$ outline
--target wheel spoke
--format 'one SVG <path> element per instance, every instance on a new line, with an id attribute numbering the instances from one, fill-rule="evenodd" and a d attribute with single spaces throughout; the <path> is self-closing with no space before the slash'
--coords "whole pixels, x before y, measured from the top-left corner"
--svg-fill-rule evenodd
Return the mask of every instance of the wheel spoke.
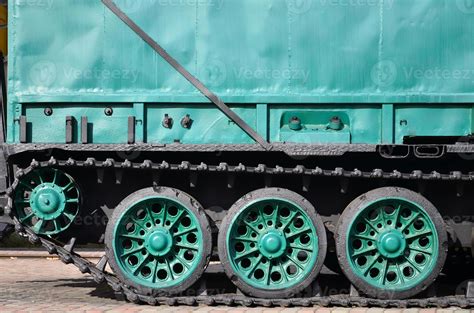
<path id="1" fill-rule="evenodd" d="M 409 248 L 410 250 L 422 253 L 429 255 L 432 255 L 432 252 L 423 250 L 418 248 L 410 247 Z"/>
<path id="2" fill-rule="evenodd" d="M 382 284 L 385 285 L 387 272 L 388 272 L 388 267 L 389 265 L 387 260 L 385 260 L 384 267 L 384 269 L 382 273 Z"/>
<path id="3" fill-rule="evenodd" d="M 34 212 L 31 212 L 31 213 L 22 218 L 20 218 L 20 222 L 22 222 L 22 223 L 27 221 L 34 217 L 35 216 Z"/>
<path id="4" fill-rule="evenodd" d="M 258 210 L 260 218 L 261 218 L 263 222 L 264 228 L 267 228 L 266 219 L 265 219 L 263 214 L 262 211 L 263 210 Z"/>
<path id="5" fill-rule="evenodd" d="M 67 202 L 68 203 L 79 203 L 79 199 L 75 198 L 77 199 L 67 199 L 66 203 Z"/>
<path id="6" fill-rule="evenodd" d="M 304 247 L 296 245 L 291 245 L 290 243 L 289 247 L 294 249 L 301 250 L 309 252 L 313 252 L 313 249 L 306 247 Z"/>
<path id="7" fill-rule="evenodd" d="M 35 173 L 38 178 L 40 182 L 40 184 L 43 184 L 44 182 L 42 177 L 38 171 L 33 172 Z"/>
<path id="8" fill-rule="evenodd" d="M 400 265 L 397 263 L 396 265 L 398 276 L 401 281 L 401 283 L 404 283 L 404 279 L 402 273 L 400 269 Z"/>
<path id="9" fill-rule="evenodd" d="M 30 203 L 30 201 L 26 199 L 17 199 L 19 200 L 15 200 L 15 204 L 18 205 L 18 204 L 25 205 L 29 205 Z"/>
<path id="10" fill-rule="evenodd" d="M 189 269 L 189 266 L 185 260 L 183 260 L 177 253 L 174 255 L 178 261 L 180 261 L 181 264 L 187 269 Z"/>
<path id="11" fill-rule="evenodd" d="M 394 213 L 395 216 L 393 225 L 393 229 L 396 229 L 397 227 L 397 225 L 399 221 L 399 217 L 402 205 L 400 204 L 398 204 L 396 209 Z"/>
<path id="12" fill-rule="evenodd" d="M 294 212 L 289 218 L 287 222 L 283 225 L 282 230 L 283 231 L 285 231 L 288 226 L 292 223 L 294 219 L 298 214 L 298 212 Z"/>
<path id="13" fill-rule="evenodd" d="M 272 222 L 275 228 L 276 226 L 277 228 L 277 225 L 279 221 L 279 205 L 277 204 L 274 210 L 274 213 L 272 218 Z"/>
<path id="14" fill-rule="evenodd" d="M 415 263 L 411 261 L 408 257 L 404 256 L 405 260 L 420 273 L 421 273 L 421 269 L 419 268 L 418 267 Z"/>
<path id="15" fill-rule="evenodd" d="M 244 223 L 245 224 L 255 232 L 258 233 L 260 233 L 260 230 L 256 229 L 253 225 L 248 222 L 248 221 L 245 220 L 243 221 Z"/>
<path id="16" fill-rule="evenodd" d="M 147 254 L 143 256 L 143 260 L 142 260 L 134 271 L 134 275 L 136 275 L 141 269 L 146 262 L 149 255 L 148 252 Z"/>
<path id="17" fill-rule="evenodd" d="M 165 201 L 163 204 L 163 218 L 162 225 L 166 225 L 165 224 L 167 220 L 168 215 L 167 211 L 168 209 L 168 205 Z"/>
<path id="18" fill-rule="evenodd" d="M 157 274 L 158 268 L 158 261 L 159 260 L 155 259 L 154 266 L 152 272 L 152 283 L 155 283 L 156 281 Z"/>
<path id="19" fill-rule="evenodd" d="M 27 184 L 20 180 L 19 184 L 22 185 L 22 186 L 30 191 L 33 191 L 33 187 L 31 185 Z"/>
<path id="20" fill-rule="evenodd" d="M 62 188 L 64 192 L 68 192 L 74 188 L 74 184 L 71 180 L 65 187 L 62 187 Z"/>
<path id="21" fill-rule="evenodd" d="M 149 207 L 147 205 L 146 207 L 146 211 L 152 223 L 153 227 L 157 226 L 156 225 L 155 219 L 154 219 Z"/>
<path id="22" fill-rule="evenodd" d="M 166 265 L 169 273 L 173 281 L 175 279 L 174 276 L 173 272 L 172 272 L 170 264 L 168 259 L 166 257 L 165 259 Z"/>
<path id="23" fill-rule="evenodd" d="M 280 262 L 279 264 L 280 270 L 282 274 L 282 276 L 286 279 L 284 280 L 288 282 L 289 280 L 287 276 L 287 274 L 283 267 L 282 263 Z"/>
<path id="24" fill-rule="evenodd" d="M 241 237 L 237 237 L 233 239 L 237 242 L 239 241 L 248 242 L 257 242 L 257 240 L 252 238 Z"/>
<path id="25" fill-rule="evenodd" d="M 54 218 L 53 223 L 56 231 L 61 229 L 60 224 L 59 226 L 59 222 L 56 218 L 55 220 Z"/>
<path id="26" fill-rule="evenodd" d="M 63 215 L 67 217 L 71 222 L 75 219 L 75 215 L 71 214 L 67 212 L 63 212 Z"/>
<path id="27" fill-rule="evenodd" d="M 367 222 L 365 223 L 371 227 L 369 228 L 371 228 L 377 233 L 379 233 L 379 230 L 366 218 L 364 218 L 364 221 Z"/>
<path id="28" fill-rule="evenodd" d="M 295 265 L 302 270 L 304 270 L 304 267 L 299 264 L 299 262 L 298 262 L 289 255 L 287 255 L 287 258 Z"/>
<path id="29" fill-rule="evenodd" d="M 294 237 L 298 236 L 309 231 L 311 231 L 311 228 L 308 227 L 308 228 L 303 229 L 293 234 L 291 234 L 286 238 L 290 239 Z"/>
<path id="30" fill-rule="evenodd" d="M 42 227 L 44 223 L 44 220 L 43 219 L 39 219 L 33 227 L 34 228 L 32 228 L 34 232 L 38 233 L 40 232 Z"/>
<path id="31" fill-rule="evenodd" d="M 131 217 L 131 219 L 135 225 L 139 226 L 140 228 L 146 232 L 147 232 L 147 229 L 144 227 L 146 226 L 144 226 L 133 217 Z"/>
<path id="32" fill-rule="evenodd" d="M 143 237 L 131 235 L 125 234 L 120 234 L 119 236 L 124 238 L 128 238 L 129 239 L 142 241 L 144 240 Z"/>
<path id="33" fill-rule="evenodd" d="M 406 236 L 406 239 L 409 240 L 420 237 L 427 235 L 432 234 L 433 231 L 431 230 L 427 230 L 427 231 L 420 233 L 418 233 L 411 235 Z"/>
<path id="34" fill-rule="evenodd" d="M 412 218 L 408 220 L 406 224 L 404 225 L 400 231 L 402 232 L 412 224 L 416 219 L 417 218 L 422 214 L 418 212 L 412 217 Z"/>
<path id="35" fill-rule="evenodd" d="M 266 279 L 266 284 L 269 285 L 270 285 L 270 278 L 271 274 L 272 264 L 271 262 L 268 262 L 268 267 Z"/>
<path id="36" fill-rule="evenodd" d="M 382 221 L 382 224 L 385 225 L 386 225 L 386 221 L 384 209 L 383 208 L 379 208 L 378 211 L 379 211 L 379 215 Z"/>
<path id="37" fill-rule="evenodd" d="M 181 244 L 177 244 L 174 246 L 179 247 L 185 249 L 198 251 L 199 249 L 198 247 L 189 245 Z"/>
<path id="38" fill-rule="evenodd" d="M 58 174 L 58 170 L 55 169 L 54 172 L 53 180 L 52 183 L 55 184 L 56 184 Z"/>
<path id="39" fill-rule="evenodd" d="M 376 247 L 372 247 L 372 248 L 367 249 L 353 253 L 352 256 L 352 257 L 356 257 L 367 254 L 368 253 L 370 253 L 378 250 L 377 249 Z"/>
<path id="40" fill-rule="evenodd" d="M 367 236 L 357 234 L 355 235 L 352 236 L 359 239 L 374 241 L 375 239 L 375 238 Z"/>
<path id="41" fill-rule="evenodd" d="M 255 263 L 249 271 L 248 275 L 247 276 L 248 278 L 252 278 L 251 277 L 256 269 L 260 263 L 263 257 L 264 256 L 260 255 Z"/>
<path id="42" fill-rule="evenodd" d="M 191 232 L 197 231 L 197 227 L 192 227 L 192 228 L 185 230 L 184 230 L 180 232 L 176 233 L 172 236 L 177 237 L 187 234 Z"/>
<path id="43" fill-rule="evenodd" d="M 182 217 L 185 213 L 187 211 L 183 210 L 177 215 L 177 216 L 174 220 L 170 225 L 168 228 L 168 229 L 172 229 L 176 224 Z"/>
<path id="44" fill-rule="evenodd" d="M 237 261 L 248 256 L 254 254 L 252 253 L 258 252 L 258 249 L 253 249 L 246 252 L 243 254 L 236 256 L 235 259 Z"/>
<path id="45" fill-rule="evenodd" d="M 121 255 L 122 258 L 127 257 L 143 250 L 144 249 L 145 249 L 144 247 L 140 247 L 138 248 L 137 248 L 133 250 L 126 252 Z"/>
<path id="46" fill-rule="evenodd" d="M 364 273 L 364 277 L 365 275 L 366 277 L 369 272 L 373 267 L 377 261 L 380 255 L 379 254 L 378 252 L 375 256 L 374 255 L 372 261 L 367 268 Z"/>

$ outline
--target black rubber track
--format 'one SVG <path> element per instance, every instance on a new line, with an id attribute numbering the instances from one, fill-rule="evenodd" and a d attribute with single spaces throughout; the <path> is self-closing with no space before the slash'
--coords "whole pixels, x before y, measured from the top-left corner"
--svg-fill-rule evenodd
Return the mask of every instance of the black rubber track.
<path id="1" fill-rule="evenodd" d="M 13 232 L 14 232 L 14 228 L 13 225 L 5 223 L 1 223 L 0 221 L 0 242 L 5 239 Z"/>
<path id="2" fill-rule="evenodd" d="M 209 263 L 212 251 L 212 247 L 211 230 L 209 222 L 203 208 L 199 202 L 188 194 L 173 188 L 163 187 L 147 188 L 133 193 L 123 200 L 115 209 L 107 225 L 105 236 L 105 251 L 111 268 L 120 280 L 140 293 L 152 296 L 165 296 L 178 295 L 185 291 L 200 279 Z M 120 268 L 115 260 L 114 250 L 112 248 L 114 241 L 114 237 L 113 230 L 121 215 L 136 202 L 148 197 L 154 196 L 162 196 L 171 199 L 175 199 L 182 204 L 193 213 L 200 225 L 202 234 L 202 238 L 197 238 L 203 242 L 203 254 L 199 263 L 194 273 L 180 284 L 170 287 L 158 289 L 154 289 L 140 285 L 129 279 L 121 272 Z"/>
<path id="3" fill-rule="evenodd" d="M 288 298 L 293 297 L 298 294 L 311 285 L 319 273 L 323 265 L 326 254 L 327 246 L 326 231 L 323 223 L 315 208 L 310 202 L 300 195 L 287 189 L 279 188 L 268 188 L 266 189 L 260 189 L 249 193 L 238 200 L 230 209 L 222 222 L 219 232 L 218 242 L 219 258 L 226 274 L 230 279 L 241 291 L 250 296 L 254 297 L 271 299 L 278 298 Z M 249 285 L 238 277 L 232 268 L 228 257 L 226 239 L 229 230 L 233 219 L 244 208 L 250 203 L 260 198 L 277 198 L 289 200 L 297 205 L 305 211 L 315 226 L 318 238 L 318 255 L 316 264 L 308 276 L 300 283 L 290 288 L 271 290 L 258 289 Z"/>
<path id="4" fill-rule="evenodd" d="M 355 177 L 387 182 L 391 180 L 396 181 L 402 180 L 419 181 L 443 181 L 450 185 L 454 183 L 474 181 L 474 172 L 464 173 L 460 171 L 455 171 L 447 173 L 414 171 L 410 172 L 403 172 L 396 170 L 386 172 L 380 169 L 374 169 L 370 171 L 346 170 L 342 168 L 328 169 L 318 168 L 308 169 L 302 166 L 297 166 L 293 168 L 269 167 L 262 165 L 255 167 L 243 165 L 231 166 L 224 163 L 218 165 L 210 164 L 192 164 L 184 161 L 180 164 L 174 164 L 164 161 L 156 163 L 147 160 L 139 163 L 129 161 L 119 162 L 112 159 L 100 160 L 89 158 L 85 161 L 72 159 L 63 160 L 52 157 L 47 161 L 40 161 L 32 160 L 28 167 L 18 169 L 15 174 L 15 179 L 8 191 L 8 204 L 5 211 L 13 220 L 16 232 L 35 244 L 40 244 L 52 255 L 58 256 L 63 263 L 75 265 L 83 274 L 89 273 L 97 283 L 105 283 L 118 294 L 123 294 L 126 299 L 135 303 L 143 303 L 151 305 L 182 305 L 193 306 L 201 304 L 213 306 L 218 305 L 233 306 L 237 305 L 246 306 L 275 307 L 273 306 L 286 307 L 299 306 L 304 307 L 319 306 L 401 308 L 439 308 L 458 307 L 467 309 L 474 308 L 474 298 L 463 296 L 445 296 L 417 299 L 413 298 L 404 300 L 385 300 L 368 298 L 364 295 L 356 296 L 343 295 L 306 297 L 296 297 L 289 299 L 262 299 L 235 294 L 227 294 L 212 296 L 181 296 L 177 297 L 153 296 L 143 294 L 119 280 L 117 276 L 105 270 L 108 259 L 104 256 L 97 265 L 84 258 L 49 237 L 36 235 L 31 229 L 22 225 L 13 214 L 13 194 L 22 176 L 37 168 L 51 167 L 62 168 L 97 168 L 134 169 L 147 172 L 151 170 L 164 171 L 187 171 L 192 172 L 213 171 L 233 173 L 242 172 L 259 176 L 266 174 L 283 175 L 338 177 Z"/>
<path id="5" fill-rule="evenodd" d="M 445 262 L 448 248 L 447 233 L 444 221 L 439 213 L 433 204 L 425 198 L 419 194 L 407 189 L 396 187 L 385 187 L 370 191 L 360 196 L 351 202 L 344 211 L 340 218 L 337 226 L 336 239 L 336 247 L 339 263 L 344 273 L 351 283 L 362 293 L 371 297 L 381 299 L 404 299 L 412 297 L 429 287 L 436 279 L 440 273 Z M 393 197 L 404 198 L 418 204 L 423 208 L 432 221 L 438 233 L 438 244 L 439 248 L 438 257 L 434 270 L 417 286 L 408 290 L 400 291 L 393 291 L 380 289 L 367 283 L 352 271 L 350 265 L 346 252 L 347 242 L 346 238 L 349 227 L 357 213 L 371 203 L 383 197 Z"/>

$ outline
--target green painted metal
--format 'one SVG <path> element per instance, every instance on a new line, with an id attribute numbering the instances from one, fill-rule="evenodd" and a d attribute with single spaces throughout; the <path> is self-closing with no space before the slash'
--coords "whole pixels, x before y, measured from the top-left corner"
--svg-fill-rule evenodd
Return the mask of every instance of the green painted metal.
<path id="1" fill-rule="evenodd" d="M 252 127 L 271 142 L 380 144 L 402 143 L 405 136 L 463 136 L 473 133 L 474 72 L 472 12 L 466 1 L 434 0 L 367 1 L 363 2 L 313 1 L 222 0 L 196 1 L 115 0 L 118 6 L 185 67 L 225 101 Z M 8 143 L 19 142 L 19 115 L 26 115 L 28 122 L 28 142 L 49 143 L 65 143 L 65 116 L 73 116 L 78 122 L 83 115 L 88 117 L 91 143 L 127 143 L 127 117 L 136 116 L 136 142 L 161 143 L 253 143 L 251 139 L 212 105 L 99 1 L 78 2 L 45 1 L 38 5 L 25 1 L 9 0 L 9 28 Z M 339 132 L 325 131 L 318 126 L 329 123 L 312 117 L 319 114 L 330 116 L 341 114 L 345 127 Z M 289 111 L 311 116 L 301 133 L 287 132 Z M 164 114 L 170 114 L 176 123 L 172 129 L 166 130 L 160 127 Z M 179 127 L 179 120 L 188 113 L 194 121 L 190 130 Z M 54 106 L 54 114 L 48 117 L 42 113 L 46 106 Z M 114 115 L 107 117 L 102 112 L 106 106 L 114 107 Z M 75 139 L 80 138 L 80 130 L 75 128 Z"/>
<path id="2" fill-rule="evenodd" d="M 382 139 L 382 143 L 386 144 L 390 144 L 394 142 L 394 105 L 392 104 L 383 104 L 382 107 L 382 121 L 381 125 Z"/>
<path id="3" fill-rule="evenodd" d="M 32 191 L 31 195 L 30 204 L 33 210 L 39 218 L 54 218 L 60 215 L 62 211 L 64 211 L 67 199 L 62 188 L 58 186 L 54 183 L 44 183 L 37 187 Z"/>
<path id="4" fill-rule="evenodd" d="M 144 198 L 130 206 L 117 220 L 113 235 L 113 246 L 115 258 L 123 275 L 137 284 L 155 289 L 166 288 L 178 285 L 192 275 L 201 259 L 203 251 L 202 230 L 197 219 L 189 209 L 175 199 L 157 196 Z"/>
<path id="5" fill-rule="evenodd" d="M 131 115 L 137 117 L 135 128 L 136 138 L 135 138 L 137 143 L 143 143 L 145 140 L 146 133 L 144 127 L 145 129 L 145 107 L 144 103 L 134 103 L 133 106 L 134 110 L 134 114 Z"/>
<path id="6" fill-rule="evenodd" d="M 79 211 L 80 203 L 80 192 L 72 177 L 65 173 L 56 169 L 49 168 L 43 169 L 35 170 L 21 178 L 19 185 L 15 193 L 15 202 L 14 200 L 16 214 L 20 221 L 34 230 L 37 234 L 54 235 L 59 234 L 68 228 L 74 221 Z"/>
<path id="7" fill-rule="evenodd" d="M 288 200 L 275 198 L 263 198 L 250 203 L 239 212 L 232 221 L 227 237 L 228 257 L 232 267 L 240 278 L 253 287 L 265 290 L 275 290 L 292 287 L 304 281 L 315 265 L 318 257 L 318 237 L 314 226 L 310 218 L 299 206 Z"/>
<path id="8" fill-rule="evenodd" d="M 465 136 L 472 133 L 473 105 L 450 105 L 446 107 L 435 105 L 426 105 L 422 108 L 415 105 L 394 105 L 393 118 L 386 114 L 381 105 L 340 105 L 336 108 L 331 105 L 291 105 L 269 105 L 267 110 L 256 111 L 250 106 L 233 107 L 235 111 L 254 127 L 261 125 L 258 129 L 273 142 L 322 143 L 351 143 L 356 144 L 403 143 L 405 137 L 420 136 Z M 105 105 L 80 104 L 69 105 L 42 105 L 32 104 L 24 105 L 24 112 L 30 126 L 27 128 L 28 141 L 39 143 L 65 143 L 66 125 L 65 121 L 67 116 L 73 116 L 79 125 L 82 116 L 87 116 L 91 126 L 92 138 L 91 143 L 127 143 L 128 116 L 136 116 L 136 126 L 137 142 L 158 143 L 172 143 L 177 141 L 187 144 L 220 143 L 253 143 L 248 136 L 211 105 L 199 104 L 188 105 L 168 104 L 144 104 L 144 111 L 132 105 L 118 104 L 113 105 L 113 116 L 104 115 Z M 333 115 L 340 117 L 344 126 L 341 130 L 335 131 L 327 128 Z M 292 117 L 300 118 L 303 128 L 299 131 L 290 130 L 290 121 Z M 185 129 L 180 124 L 181 119 L 188 113 L 193 121 L 191 128 Z M 174 120 L 172 129 L 163 128 L 162 123 L 166 113 Z M 75 142 L 80 142 L 80 127 L 76 126 L 74 138 Z M 51 107 L 54 115 L 48 116 L 44 115 L 44 107 Z M 18 123 L 15 123 L 17 137 L 15 141 L 19 140 Z"/>
<path id="9" fill-rule="evenodd" d="M 402 198 L 383 198 L 370 204 L 359 212 L 351 223 L 347 235 L 347 254 L 353 272 L 372 286 L 386 290 L 400 291 L 407 290 L 421 283 L 434 269 L 438 255 L 438 236 L 435 226 L 423 208 L 417 204 Z"/>

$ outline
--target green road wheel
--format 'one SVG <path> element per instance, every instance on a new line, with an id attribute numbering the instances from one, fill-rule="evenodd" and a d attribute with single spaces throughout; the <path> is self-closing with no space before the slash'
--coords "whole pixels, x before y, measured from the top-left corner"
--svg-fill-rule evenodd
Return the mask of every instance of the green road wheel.
<path id="1" fill-rule="evenodd" d="M 212 249 L 210 228 L 207 218 L 201 205 L 189 195 L 174 189 L 162 187 L 144 189 L 134 193 L 121 202 L 115 210 L 106 230 L 106 251 L 111 267 L 120 279 L 129 285 L 147 294 L 154 295 L 171 295 L 178 294 L 186 290 L 200 278 L 208 264 Z"/>
<path id="2" fill-rule="evenodd" d="M 221 224 L 219 235 L 219 255 L 226 273 L 237 287 L 248 295 L 257 297 L 278 298 L 290 297 L 296 295 L 311 284 L 321 269 L 326 252 L 326 235 L 324 226 L 314 207 L 300 195 L 285 189 L 270 188 L 255 191 L 248 194 L 234 204 Z"/>
<path id="3" fill-rule="evenodd" d="M 344 212 L 340 219 L 337 230 L 336 241 L 338 257 L 342 269 L 354 286 L 364 293 L 370 296 L 383 299 L 394 299 L 411 297 L 425 289 L 435 280 L 441 270 L 446 258 L 447 237 L 444 222 L 434 206 L 421 195 L 402 188 L 387 187 L 371 191 L 353 201 Z"/>
<path id="4" fill-rule="evenodd" d="M 17 217 L 22 224 L 32 229 L 35 233 L 45 235 L 56 235 L 66 230 L 74 221 L 79 211 L 81 200 L 79 188 L 71 176 L 57 169 L 51 168 L 45 168 L 32 171 L 20 178 L 18 186 L 15 190 L 14 201 L 14 211 Z"/>

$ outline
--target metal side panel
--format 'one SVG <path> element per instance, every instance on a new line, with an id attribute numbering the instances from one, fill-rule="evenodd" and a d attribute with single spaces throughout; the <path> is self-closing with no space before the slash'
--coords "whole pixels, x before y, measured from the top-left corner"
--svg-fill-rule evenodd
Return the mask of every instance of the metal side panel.
<path id="1" fill-rule="evenodd" d="M 432 0 L 364 1 L 338 5 L 338 1 L 228 0 L 190 1 L 114 0 L 118 7 L 181 64 L 226 102 L 250 102 L 261 103 L 284 102 L 379 102 L 386 103 L 413 102 L 472 101 L 474 73 L 473 10 L 467 5 L 470 1 Z M 45 1 L 40 5 L 32 5 L 27 1 L 10 0 L 10 54 L 13 58 L 10 69 L 10 100 L 15 102 L 15 97 L 37 96 L 41 99 L 80 96 L 83 101 L 100 98 L 109 101 L 111 97 L 119 97 L 122 101 L 145 102 L 160 99 L 199 99 L 206 102 L 197 90 L 162 59 L 128 27 L 99 1 Z"/>
<path id="2" fill-rule="evenodd" d="M 356 107 L 362 104 L 414 104 L 410 118 L 417 113 L 416 109 L 435 105 L 452 110 L 458 103 L 472 103 L 474 99 L 474 48 L 472 20 L 474 13 L 466 1 L 432 0 L 364 1 L 353 6 L 352 2 L 316 1 L 219 0 L 193 1 L 115 0 L 116 5 L 185 68 L 228 105 L 248 105 L 267 104 L 270 112 L 273 105 L 285 105 L 288 112 L 306 105 L 331 105 L 337 113 L 345 105 Z M 180 111 L 192 104 L 210 104 L 208 100 L 129 28 L 99 1 L 47 1 L 34 5 L 27 1 L 9 0 L 9 36 L 10 60 L 8 90 L 8 142 L 20 142 L 20 118 L 26 107 L 31 113 L 36 105 L 40 114 L 26 119 L 26 140 L 33 142 L 65 142 L 64 118 L 59 121 L 61 137 L 44 132 L 35 134 L 35 119 L 44 120 L 41 111 L 47 104 L 76 107 L 79 117 L 87 116 L 90 126 L 107 125 L 109 121 L 102 115 L 89 116 L 85 103 L 103 109 L 107 104 L 126 105 L 135 103 L 172 104 Z M 371 132 L 330 135 L 312 134 L 308 137 L 271 133 L 274 128 L 284 130 L 284 121 L 269 125 L 270 134 L 258 134 L 276 141 L 304 142 L 361 143 L 399 142 L 406 132 L 402 129 L 382 130 L 375 125 L 380 124 L 378 116 L 375 121 L 362 119 L 348 123 Z M 416 133 L 461 136 L 473 128 L 465 126 L 468 116 L 446 131 L 428 122 L 426 128 L 415 127 Z M 118 136 L 94 138 L 101 143 L 127 143 L 127 123 L 120 122 L 110 126 Z M 398 123 L 393 112 L 386 111 L 385 121 Z M 243 142 L 233 137 L 232 142 L 222 142 L 216 137 L 204 142 L 215 143 Z M 89 136 L 106 128 L 87 129 Z M 252 127 L 256 126 L 253 118 L 243 119 Z M 152 121 L 153 125 L 161 125 L 161 117 Z M 179 128 L 180 115 L 174 120 Z M 127 112 L 126 117 L 135 116 L 134 112 Z M 206 123 L 211 126 L 217 119 Z"/>

